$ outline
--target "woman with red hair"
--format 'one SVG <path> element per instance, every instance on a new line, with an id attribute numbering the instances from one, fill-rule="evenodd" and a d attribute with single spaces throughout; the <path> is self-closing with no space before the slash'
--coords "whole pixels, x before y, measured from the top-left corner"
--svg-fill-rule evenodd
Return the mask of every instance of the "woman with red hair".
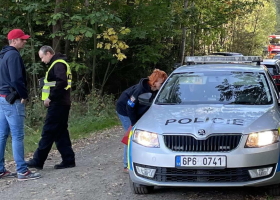
<path id="1" fill-rule="evenodd" d="M 148 92 L 152 93 L 152 98 L 154 98 L 157 92 L 167 78 L 167 74 L 163 71 L 156 68 L 151 75 L 147 78 L 141 79 L 139 83 L 127 89 L 122 93 L 117 102 L 116 110 L 120 120 L 122 124 L 125 131 L 126 132 L 130 126 L 132 126 L 141 118 L 144 113 L 148 110 L 149 106 L 139 104 L 138 96 L 144 93 L 148 93 Z M 127 163 L 127 144 L 124 147 L 124 157 L 123 161 L 124 165 L 124 172 L 128 174 Z"/>

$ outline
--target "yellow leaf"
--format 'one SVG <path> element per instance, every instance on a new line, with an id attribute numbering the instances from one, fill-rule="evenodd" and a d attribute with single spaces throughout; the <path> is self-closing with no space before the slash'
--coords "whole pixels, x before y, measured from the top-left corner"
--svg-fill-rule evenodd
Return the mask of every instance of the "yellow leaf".
<path id="1" fill-rule="evenodd" d="M 117 55 L 117 59 L 121 61 L 126 58 L 128 58 L 122 53 L 118 53 Z"/>
<path id="2" fill-rule="evenodd" d="M 102 48 L 103 47 L 103 43 L 102 42 L 97 44 L 97 48 Z"/>
<path id="3" fill-rule="evenodd" d="M 108 31 L 108 35 L 112 35 L 116 34 L 116 33 L 113 28 L 109 28 Z"/>
<path id="4" fill-rule="evenodd" d="M 116 35 L 112 35 L 114 36 L 110 36 L 110 41 L 113 41 L 111 42 L 116 43 L 118 41 L 118 36 Z M 116 41 L 116 42 L 112 42 L 115 41 Z"/>
<path id="5" fill-rule="evenodd" d="M 121 47 L 121 50 L 124 46 L 123 42 L 119 41 L 118 44 L 120 49 Z"/>
<path id="6" fill-rule="evenodd" d="M 109 43 L 105 43 L 104 49 L 108 49 L 108 51 L 111 47 L 111 44 Z"/>
<path id="7" fill-rule="evenodd" d="M 121 32 L 120 30 L 121 34 L 127 34 L 131 32 L 132 31 L 128 28 L 122 30 L 121 28 Z"/>
<path id="8" fill-rule="evenodd" d="M 79 41 L 81 37 L 82 36 L 77 36 L 75 39 L 75 41 Z"/>
<path id="9" fill-rule="evenodd" d="M 127 43 L 120 41 L 118 43 L 120 49 L 123 50 L 127 49 L 128 47 L 129 46 L 125 44 Z"/>
<path id="10" fill-rule="evenodd" d="M 103 38 L 105 39 L 109 39 L 111 38 L 107 35 L 104 35 Z"/>

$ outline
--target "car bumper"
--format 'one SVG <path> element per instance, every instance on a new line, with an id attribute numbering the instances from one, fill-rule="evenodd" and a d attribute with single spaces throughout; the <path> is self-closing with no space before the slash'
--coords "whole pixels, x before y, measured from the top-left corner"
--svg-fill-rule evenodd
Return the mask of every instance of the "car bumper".
<path id="1" fill-rule="evenodd" d="M 213 183 L 201 182 L 159 182 L 140 177 L 135 174 L 135 171 L 130 170 L 129 174 L 132 181 L 135 183 L 143 185 L 152 186 L 159 186 L 166 187 L 164 186 L 173 187 L 246 187 L 244 186 L 250 187 L 254 187 L 267 186 L 277 184 L 279 184 L 280 180 L 280 172 L 274 173 L 272 177 L 253 181 L 243 182 L 237 182 L 233 183 L 229 182 L 217 182 Z"/>
<path id="2" fill-rule="evenodd" d="M 178 152 L 172 151 L 165 146 L 161 138 L 159 138 L 161 146 L 160 148 L 148 148 L 133 142 L 130 143 L 128 156 L 130 170 L 129 172 L 131 180 L 136 183 L 144 185 L 163 186 L 186 187 L 232 187 L 253 186 L 257 187 L 271 185 L 280 183 L 280 166 L 278 166 L 279 158 L 279 143 L 260 148 L 244 148 L 246 137 L 243 137 L 237 148 L 229 152 Z M 172 177 L 172 172 L 168 179 L 141 177 L 135 170 L 135 166 L 136 164 L 158 169 L 156 173 L 163 168 L 166 169 L 173 170 L 174 176 L 178 177 L 180 174 L 176 174 L 175 159 L 177 155 L 191 155 L 226 156 L 227 159 L 226 170 L 236 170 L 238 171 L 242 169 L 245 174 L 250 169 L 256 169 L 261 168 L 264 166 L 273 166 L 273 171 L 267 176 L 254 179 L 250 177 L 243 182 L 242 179 L 231 181 L 230 178 L 226 180 L 220 179 L 222 180 L 208 181 L 211 179 L 205 178 L 199 178 L 199 174 L 191 180 L 179 180 Z M 196 173 L 202 170 L 191 168 L 198 171 L 191 173 Z M 180 173 L 185 173 L 181 171 Z"/>

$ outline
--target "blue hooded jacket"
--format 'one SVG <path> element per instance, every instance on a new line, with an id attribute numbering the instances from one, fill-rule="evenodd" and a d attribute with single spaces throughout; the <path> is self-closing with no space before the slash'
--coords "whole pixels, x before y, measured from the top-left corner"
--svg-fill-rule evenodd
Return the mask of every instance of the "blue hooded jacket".
<path id="1" fill-rule="evenodd" d="M 5 95 L 7 95 L 11 93 L 9 88 L 11 87 L 16 90 L 20 97 L 20 98 L 27 99 L 28 97 L 27 85 L 26 74 L 26 70 L 22 59 L 20 54 L 17 49 L 11 46 L 4 46 L 0 53 L 0 94 Z"/>
<path id="2" fill-rule="evenodd" d="M 148 83 L 149 79 L 147 78 L 142 78 L 139 83 L 127 89 L 123 92 L 122 93 L 117 102 L 116 109 L 117 113 L 124 116 L 128 116 L 130 119 L 132 127 L 142 116 L 149 108 L 149 106 L 143 105 L 139 103 L 138 96 L 144 93 L 151 92 L 152 94 L 152 98 L 154 98 L 157 92 L 158 91 L 152 91 L 151 88 Z"/>

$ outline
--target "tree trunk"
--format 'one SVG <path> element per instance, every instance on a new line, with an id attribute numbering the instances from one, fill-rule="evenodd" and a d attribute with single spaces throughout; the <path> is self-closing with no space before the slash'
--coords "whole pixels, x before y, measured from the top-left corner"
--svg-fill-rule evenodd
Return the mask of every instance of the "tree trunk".
<path id="1" fill-rule="evenodd" d="M 70 49 L 70 40 L 65 40 L 65 47 L 64 52 L 69 59 Z M 71 11 L 71 5 L 72 4 L 68 3 L 67 14 L 68 12 L 69 16 L 73 16 L 71 14 L 72 9 Z M 68 24 L 70 21 L 70 19 L 68 19 Z"/>
<path id="2" fill-rule="evenodd" d="M 103 80 L 100 90 L 100 95 L 102 95 L 106 81 L 108 74 L 109 69 L 111 64 L 109 61 L 107 67 L 105 74 L 103 78 Z"/>
<path id="3" fill-rule="evenodd" d="M 254 29 L 252 35 L 253 37 L 252 38 L 251 45 L 250 46 L 248 55 L 251 55 L 252 53 L 253 48 L 254 50 L 255 42 L 255 35 L 257 30 L 257 26 L 259 18 L 259 16 L 258 11 L 255 16 L 255 22 Z"/>
<path id="4" fill-rule="evenodd" d="M 59 36 L 55 36 L 53 39 L 52 46 L 55 52 L 60 52 L 61 50 L 60 42 L 60 38 Z M 61 12 L 61 10 L 62 10 L 60 6 L 62 5 L 63 1 L 64 0 L 56 0 L 56 6 L 54 12 L 55 14 Z M 53 27 L 53 33 L 55 33 L 59 31 L 61 31 L 61 20 L 57 20 L 57 22 Z"/>
<path id="5" fill-rule="evenodd" d="M 187 31 L 186 27 L 183 27 L 182 30 L 182 41 L 181 45 L 180 60 L 181 60 L 180 63 L 182 66 L 184 62 L 185 49 L 186 41 L 186 29 Z M 188 0 L 185 0 L 184 3 L 184 9 L 187 9 L 188 5 Z"/>
<path id="6" fill-rule="evenodd" d="M 194 34 L 195 28 L 194 30 L 194 25 L 192 25 L 191 32 L 191 56 L 194 56 L 194 47 L 195 39 L 194 36 L 195 38 Z M 194 2 L 192 2 L 192 7 L 194 7 Z"/>
<path id="7" fill-rule="evenodd" d="M 30 43 L 31 41 L 30 47 L 31 45 L 31 59 L 33 64 L 35 64 L 35 54 L 34 43 L 34 39 L 33 35 L 34 36 L 31 23 L 30 14 L 30 13 L 27 14 L 28 18 L 28 25 L 29 31 L 31 38 Z M 33 67 L 32 66 L 33 70 L 32 72 L 33 84 L 34 96 L 37 96 L 36 85 L 36 77 L 35 72 Z"/>
<path id="8" fill-rule="evenodd" d="M 97 23 L 95 23 L 93 29 L 94 27 L 95 33 L 93 37 L 94 41 L 93 46 L 94 44 L 94 53 L 93 57 L 92 72 L 92 92 L 95 88 L 95 79 L 96 63 L 96 59 L 97 43 L 97 27 L 98 29 Z"/>
<path id="9" fill-rule="evenodd" d="M 100 91 L 100 95 L 102 95 L 104 88 L 104 87 L 110 76 L 116 68 L 118 64 L 118 61 L 109 73 L 109 69 L 111 65 L 111 64 L 112 63 L 108 62 L 107 68 L 104 76 L 103 79 L 102 85 Z"/>
<path id="10" fill-rule="evenodd" d="M 234 48 L 235 37 L 236 33 L 235 34 L 236 28 L 236 24 L 234 20 L 233 23 L 233 29 L 232 34 L 231 47 L 231 51 L 235 51 Z"/>

